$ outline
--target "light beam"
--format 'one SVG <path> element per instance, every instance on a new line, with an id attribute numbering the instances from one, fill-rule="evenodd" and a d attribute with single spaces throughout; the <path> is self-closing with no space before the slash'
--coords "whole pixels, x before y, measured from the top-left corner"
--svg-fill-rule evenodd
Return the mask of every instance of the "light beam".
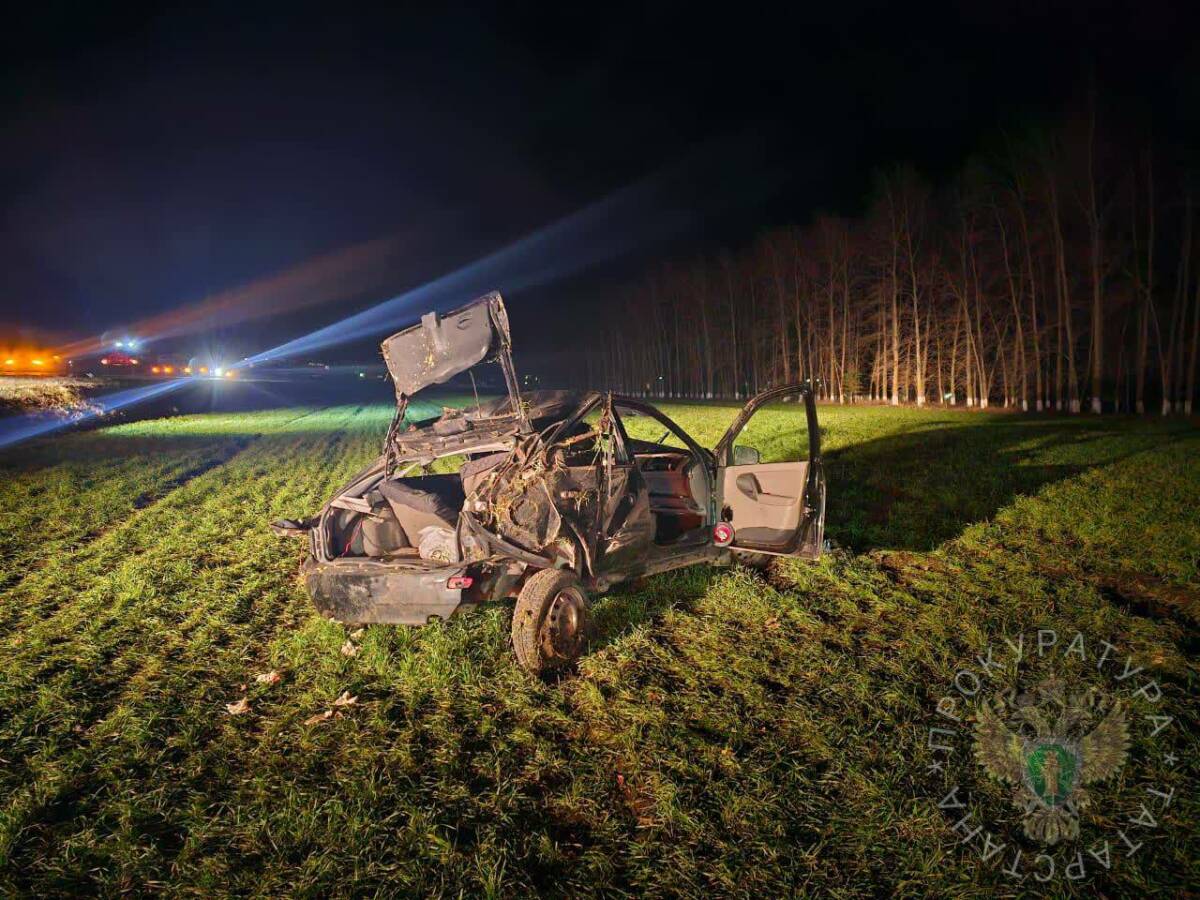
<path id="1" fill-rule="evenodd" d="M 282 315 L 314 305 L 348 298 L 379 287 L 386 280 L 388 268 L 399 249 L 412 235 L 393 234 L 318 256 L 274 274 L 210 296 L 198 301 L 131 324 L 128 331 L 138 336 L 132 340 L 123 333 L 115 346 L 130 351 L 140 349 L 142 344 L 253 320 Z M 56 352 L 65 357 L 84 356 L 111 349 L 102 337 L 91 337 L 59 347 Z"/>
<path id="2" fill-rule="evenodd" d="M 623 189 L 470 264 L 339 321 L 248 358 L 254 364 L 301 355 L 368 337 L 397 327 L 413 311 L 424 312 L 454 302 L 462 302 L 490 290 L 512 291 L 543 285 L 580 272 L 648 244 L 677 236 L 693 223 L 692 215 L 672 209 L 664 197 L 669 183 L 678 174 L 653 177 Z"/>

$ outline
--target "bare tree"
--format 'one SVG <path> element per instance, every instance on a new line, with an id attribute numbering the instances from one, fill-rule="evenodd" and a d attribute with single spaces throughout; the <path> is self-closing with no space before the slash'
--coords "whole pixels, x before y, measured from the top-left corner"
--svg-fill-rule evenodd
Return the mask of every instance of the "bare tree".
<path id="1" fill-rule="evenodd" d="M 774 383 L 810 378 L 824 401 L 927 402 L 935 388 L 940 402 L 1080 411 L 1080 368 L 1086 359 L 1089 408 L 1099 413 L 1106 387 L 1111 385 L 1113 407 L 1143 410 L 1151 397 L 1161 398 L 1163 412 L 1192 410 L 1200 358 L 1200 280 L 1194 276 L 1191 197 L 1172 203 L 1160 185 L 1183 185 L 1186 173 L 1169 169 L 1163 180 L 1148 149 L 1122 155 L 1105 136 L 1092 110 L 1080 128 L 1009 144 L 1000 165 L 976 164 L 944 191 L 930 192 L 909 169 L 895 169 L 878 179 L 875 203 L 860 220 L 821 218 L 808 228 L 774 230 L 743 251 L 660 266 L 639 284 L 623 289 L 610 307 L 621 310 L 604 327 L 601 351 L 579 369 L 616 387 L 669 397 L 740 397 Z"/>

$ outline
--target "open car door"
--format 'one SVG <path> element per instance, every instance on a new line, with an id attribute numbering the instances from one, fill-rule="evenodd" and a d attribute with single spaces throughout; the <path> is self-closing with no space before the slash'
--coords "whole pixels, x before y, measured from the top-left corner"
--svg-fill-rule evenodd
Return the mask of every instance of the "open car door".
<path id="1" fill-rule="evenodd" d="M 749 401 L 714 450 L 717 467 L 718 518 L 733 527 L 731 550 L 816 558 L 822 550 L 825 508 L 825 480 L 821 464 L 819 432 L 814 398 L 807 385 L 793 385 L 764 391 Z M 803 402 L 803 407 L 786 405 L 779 402 L 793 397 Z"/>

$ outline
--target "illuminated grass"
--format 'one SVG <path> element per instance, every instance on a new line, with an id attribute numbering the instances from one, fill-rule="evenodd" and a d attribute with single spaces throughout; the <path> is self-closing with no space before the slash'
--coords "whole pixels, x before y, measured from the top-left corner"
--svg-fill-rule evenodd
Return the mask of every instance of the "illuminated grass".
<path id="1" fill-rule="evenodd" d="M 56 410 L 65 413 L 86 408 L 86 396 L 97 391 L 97 383 L 89 379 L 69 377 L 28 377 L 0 376 L 0 414 L 21 413 L 39 410 Z"/>
<path id="2" fill-rule="evenodd" d="M 515 668 L 503 606 L 422 630 L 369 627 L 345 656 L 346 630 L 317 616 L 295 581 L 298 547 L 267 532 L 268 519 L 309 513 L 378 450 L 390 408 L 348 408 L 174 418 L 70 436 L 0 457 L 6 548 L 0 586 L 0 889 L 3 893 L 426 894 L 616 893 L 875 896 L 888 893 L 989 896 L 1012 889 L 1001 875 L 966 858 L 926 776 L 928 711 L 959 665 L 998 634 L 1042 626 L 1099 630 L 1155 661 L 1179 724 L 1180 767 L 1142 769 L 1177 792 L 1153 849 L 1086 887 L 1126 895 L 1197 884 L 1195 708 L 1200 482 L 1200 433 L 1175 423 L 1027 418 L 893 409 L 821 409 L 830 497 L 829 535 L 841 547 L 816 564 L 782 561 L 764 575 L 699 567 L 617 590 L 597 604 L 598 638 L 577 675 L 542 684 Z M 726 428 L 732 408 L 670 406 L 682 425 L 711 444 Z M 769 410 L 759 441 L 790 441 L 794 409 Z M 1000 789 L 983 798 L 997 819 L 1011 810 Z M 359 701 L 312 725 L 345 690 Z M 230 717 L 224 706 L 245 696 L 251 712 Z M 255 673 L 280 672 L 277 685 L 256 684 Z"/>

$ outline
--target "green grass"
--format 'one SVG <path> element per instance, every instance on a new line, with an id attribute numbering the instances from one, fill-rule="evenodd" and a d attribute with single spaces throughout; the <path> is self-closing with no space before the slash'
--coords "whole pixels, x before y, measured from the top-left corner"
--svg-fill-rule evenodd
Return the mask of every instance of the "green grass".
<path id="1" fill-rule="evenodd" d="M 1152 740 L 1138 730 L 1124 776 L 1094 790 L 1084 838 L 1104 833 L 1146 783 L 1176 790 L 1141 852 L 1065 891 L 1130 896 L 1197 888 L 1197 660 L 1200 587 L 1200 431 L 1176 422 L 1042 418 L 878 408 L 821 408 L 834 551 L 815 564 L 780 560 L 766 573 L 697 567 L 618 589 L 596 603 L 597 639 L 576 674 L 545 684 L 518 670 L 507 645 L 508 609 L 501 605 L 425 630 L 373 626 L 356 638 L 357 656 L 342 654 L 347 630 L 316 615 L 297 583 L 298 547 L 267 532 L 270 518 L 310 513 L 377 451 L 392 410 L 354 407 L 186 417 L 73 434 L 0 455 L 0 892 L 7 894 L 361 894 L 520 895 L 528 893 L 991 896 L 1021 890 L 958 843 L 926 742 L 936 700 L 950 690 L 956 671 L 1001 637 L 1048 627 L 1106 638 L 1153 668 L 1175 724 Z M 951 770 L 971 789 L 976 810 L 1000 833 L 1019 835 L 1019 821 L 1005 791 L 963 758 Z M 664 407 L 705 443 L 719 438 L 735 410 L 708 404 Z M 755 439 L 765 454 L 795 443 L 795 408 L 767 409 Z M 224 706 L 245 696 L 251 712 L 231 717 Z M 283 679 L 271 686 L 253 678 L 274 669 Z M 1174 748 L 1180 764 L 1164 764 L 1163 747 Z M 331 705 L 346 690 L 357 704 Z"/>

